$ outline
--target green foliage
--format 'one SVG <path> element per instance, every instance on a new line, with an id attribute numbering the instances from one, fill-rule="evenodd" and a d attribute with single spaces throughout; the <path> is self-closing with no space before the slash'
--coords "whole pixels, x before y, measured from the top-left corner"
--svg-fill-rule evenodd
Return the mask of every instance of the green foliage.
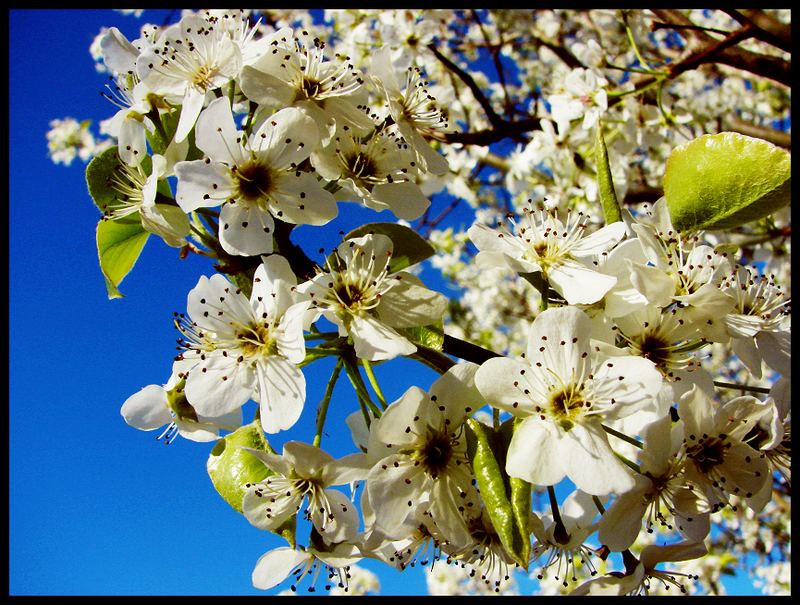
<path id="1" fill-rule="evenodd" d="M 96 238 L 100 267 L 104 277 L 109 298 L 119 298 L 123 296 L 117 287 L 133 267 L 140 255 L 150 234 L 142 227 L 138 212 L 127 217 L 116 220 L 100 220 L 97 226 Z"/>
<path id="2" fill-rule="evenodd" d="M 101 154 L 93 158 L 87 167 L 85 175 L 89 192 L 96 206 L 104 213 L 107 207 L 112 204 L 117 194 L 115 190 L 109 186 L 109 182 L 113 174 L 120 167 L 122 163 L 118 155 L 118 148 L 115 146 L 108 149 Z"/>
<path id="3" fill-rule="evenodd" d="M 766 217 L 790 202 L 791 190 L 791 158 L 787 151 L 763 140 L 731 132 L 701 136 L 675 149 L 667 159 L 664 180 L 664 190 L 666 201 L 674 226 L 681 231 L 730 229 Z"/>

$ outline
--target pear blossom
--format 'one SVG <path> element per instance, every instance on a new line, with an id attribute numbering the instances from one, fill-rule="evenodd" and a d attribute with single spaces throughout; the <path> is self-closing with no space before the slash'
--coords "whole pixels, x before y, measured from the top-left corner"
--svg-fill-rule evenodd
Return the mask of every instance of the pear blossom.
<path id="1" fill-rule="evenodd" d="M 654 528 L 669 531 L 677 529 L 686 540 L 693 542 L 702 542 L 710 530 L 710 515 L 705 502 L 685 480 L 683 447 L 684 427 L 681 421 L 673 423 L 669 414 L 646 427 L 643 432 L 644 446 L 639 456 L 640 473 L 636 478 L 636 487 L 619 495 L 604 513 L 599 523 L 598 540 L 613 551 L 623 551 L 633 544 L 640 532 L 643 520 L 648 533 L 652 533 Z"/>
<path id="2" fill-rule="evenodd" d="M 456 548 L 471 542 L 468 530 L 460 510 L 473 506 L 475 497 L 463 424 L 467 414 L 483 406 L 483 400 L 474 385 L 475 364 L 464 363 L 454 366 L 433 383 L 427 393 L 416 386 L 409 388 L 403 396 L 388 407 L 380 418 L 372 423 L 367 456 L 372 464 L 366 482 L 366 491 L 370 505 L 375 510 L 375 524 L 386 536 L 401 538 L 408 534 L 407 527 L 415 527 L 424 522 L 424 514 L 428 512 L 438 528 Z"/>
<path id="3" fill-rule="evenodd" d="M 510 442 L 505 471 L 536 485 L 553 485 L 567 477 L 580 489 L 594 495 L 625 492 L 635 485 L 630 471 L 616 456 L 609 443 L 602 423 L 657 406 L 663 379 L 652 362 L 640 357 L 624 355 L 610 357 L 597 353 L 590 343 L 591 323 L 586 313 L 575 307 L 550 308 L 537 316 L 530 328 L 527 353 L 524 361 L 502 357 L 492 358 L 482 364 L 476 375 L 476 386 L 491 405 L 523 419 Z"/>
<path id="4" fill-rule="evenodd" d="M 790 302 L 775 282 L 774 277 L 760 276 L 752 270 L 744 266 L 738 266 L 735 271 L 722 282 L 720 289 L 734 299 L 734 306 L 723 320 L 726 329 L 731 336 L 733 350 L 756 379 L 762 376 L 762 359 L 772 368 L 784 375 L 791 375 L 790 354 L 790 335 L 787 308 Z"/>
<path id="5" fill-rule="evenodd" d="M 422 80 L 422 72 L 418 67 L 412 66 L 407 69 L 405 86 L 402 90 L 395 74 L 388 46 L 384 46 L 373 56 L 371 73 L 380 85 L 388 107 L 390 115 L 404 140 L 408 142 L 415 155 L 416 161 L 423 170 L 436 174 L 445 174 L 449 169 L 447 160 L 430 146 L 424 137 L 433 135 L 448 128 L 448 123 L 444 113 L 437 105 L 436 101 L 427 88 L 429 84 Z"/>
<path id="6" fill-rule="evenodd" d="M 368 468 L 365 454 L 355 454 L 335 460 L 320 448 L 292 440 L 284 445 L 282 457 L 270 452 L 247 449 L 274 473 L 260 482 L 248 484 L 242 502 L 242 512 L 251 524 L 264 530 L 276 530 L 296 515 L 306 500 L 306 514 L 321 537 L 330 544 L 354 540 L 358 531 L 359 519 L 355 506 L 343 492 L 327 488 L 334 485 L 341 485 L 365 478 Z"/>
<path id="7" fill-rule="evenodd" d="M 180 22 L 166 29 L 153 46 L 144 49 L 136 60 L 136 72 L 140 80 L 146 83 L 149 89 L 173 104 L 181 105 L 181 111 L 174 137 L 177 142 L 183 141 L 192 129 L 205 103 L 207 93 L 227 85 L 237 77 L 242 66 L 241 50 L 224 29 L 216 26 L 199 15 L 191 14 L 183 17 Z"/>
<path id="8" fill-rule="evenodd" d="M 307 301 L 298 300 L 293 291 L 296 279 L 285 258 L 274 255 L 267 258 L 255 271 L 250 299 L 218 273 L 209 278 L 203 276 L 188 296 L 188 318 L 180 315 L 175 324 L 183 336 L 182 346 L 185 350 L 176 359 L 173 369 L 186 379 L 186 395 L 198 413 L 209 416 L 220 416 L 237 409 L 251 398 L 259 403 L 261 424 L 265 432 L 274 433 L 290 428 L 299 418 L 305 399 L 305 378 L 297 365 L 304 360 L 303 315 L 309 306 Z"/>
<path id="9" fill-rule="evenodd" d="M 543 279 L 570 304 L 592 304 L 601 299 L 616 284 L 616 278 L 593 269 L 592 262 L 596 256 L 606 252 L 619 242 L 625 235 L 625 224 L 619 221 L 605 226 L 588 236 L 584 234 L 588 226 L 587 219 L 582 212 L 575 216 L 569 213 L 564 224 L 555 213 L 530 206 L 525 208 L 518 224 L 512 220 L 513 231 L 500 224 L 496 230 L 476 222 L 467 232 L 479 251 L 475 261 L 480 268 L 507 266 L 520 273 L 540 273 Z"/>
<path id="10" fill-rule="evenodd" d="M 325 268 L 312 279 L 298 286 L 298 291 L 309 297 L 311 306 L 317 317 L 321 315 L 338 326 L 339 334 L 352 336 L 356 356 L 371 361 L 391 359 L 399 355 L 410 355 L 416 351 L 416 346 L 394 329 L 429 325 L 441 319 L 446 307 L 447 298 L 426 288 L 418 278 L 406 271 L 392 271 L 390 263 L 393 250 L 392 239 L 382 234 L 370 234 L 347 240 L 338 246 L 327 262 Z"/>
<path id="11" fill-rule="evenodd" d="M 241 425 L 242 418 L 241 409 L 216 417 L 206 417 L 199 415 L 187 401 L 181 383 L 172 380 L 166 385 L 149 385 L 127 398 L 121 409 L 121 414 L 128 425 L 143 431 L 149 431 L 166 426 L 158 438 L 169 444 L 178 435 L 195 442 L 206 442 L 218 439 L 221 428 L 232 432 Z"/>
<path id="12" fill-rule="evenodd" d="M 296 169 L 308 157 L 319 141 L 312 120 L 295 108 L 286 108 L 270 116 L 249 138 L 237 130 L 228 99 L 222 98 L 212 101 L 199 117 L 196 132 L 196 145 L 207 155 L 206 159 L 180 162 L 174 166 L 178 180 L 176 200 L 184 211 L 190 212 L 199 208 L 223 205 L 220 213 L 219 236 L 222 247 L 230 254 L 246 256 L 271 253 L 273 248 L 274 217 L 289 223 L 321 225 L 330 221 L 338 213 L 335 198 L 321 187 L 314 174 Z"/>
<path id="13" fill-rule="evenodd" d="M 727 248 L 723 247 L 718 250 L 708 245 L 699 243 L 699 235 L 686 237 L 673 228 L 665 199 L 661 198 L 653 206 L 650 216 L 641 216 L 630 227 L 637 234 L 648 264 L 630 263 L 631 283 L 652 304 L 662 308 L 676 302 L 689 308 L 687 315 L 697 324 L 706 339 L 717 342 L 725 342 L 729 339 L 721 319 L 733 308 L 733 298 L 720 287 L 724 278 L 730 271 Z"/>
<path id="14" fill-rule="evenodd" d="M 323 145 L 327 145 L 338 128 L 349 127 L 361 133 L 367 132 L 374 127 L 366 106 L 366 91 L 363 87 L 364 79 L 349 61 L 348 57 L 336 56 L 334 61 L 325 60 L 325 44 L 318 38 L 312 39 L 306 30 L 293 35 L 291 30 L 285 29 L 271 41 L 271 49 L 251 64 L 243 67 L 239 82 L 242 92 L 252 101 L 269 108 L 296 107 L 313 119 L 319 130 L 319 137 Z"/>
<path id="15" fill-rule="evenodd" d="M 686 482 L 691 484 L 707 499 L 713 510 L 718 510 L 728 503 L 731 495 L 739 496 L 747 506 L 757 512 L 766 504 L 762 490 L 765 482 L 772 481 L 765 454 L 745 443 L 743 439 L 758 421 L 760 402 L 752 396 L 737 397 L 719 406 L 701 390 L 694 386 L 679 401 L 678 412 L 684 424 L 685 474 Z"/>
<path id="16" fill-rule="evenodd" d="M 190 232 L 190 223 L 185 213 L 177 206 L 156 202 L 159 183 L 165 176 L 167 171 L 167 158 L 158 154 L 138 158 L 134 164 L 119 164 L 110 177 L 108 185 L 115 195 L 102 208 L 104 219 L 115 220 L 134 215 L 139 218 L 144 229 L 159 236 L 168 246 L 181 247 L 186 244 L 186 237 Z M 144 167 L 146 163 L 150 164 L 150 175 L 146 172 Z"/>
<path id="17" fill-rule="evenodd" d="M 625 574 L 615 572 L 586 582 L 571 592 L 569 596 L 628 595 L 648 595 L 654 581 L 660 582 L 666 590 L 675 585 L 682 594 L 687 594 L 687 589 L 678 578 L 695 579 L 697 577 L 685 573 L 656 569 L 656 565 L 663 562 L 688 561 L 702 557 L 708 553 L 707 547 L 702 543 L 686 541 L 668 545 L 648 545 L 642 551 L 639 559 L 630 561 L 631 570 L 626 570 Z"/>
<path id="18" fill-rule="evenodd" d="M 336 182 L 341 189 L 336 193 L 336 198 L 345 201 L 357 201 L 376 211 L 390 210 L 397 217 L 404 220 L 418 219 L 430 205 L 430 201 L 414 181 L 417 172 L 416 163 L 408 149 L 408 145 L 404 140 L 385 129 L 375 130 L 366 142 L 346 128 L 340 135 L 336 135 L 329 146 L 312 154 L 311 161 L 316 170 L 326 179 Z"/>
<path id="19" fill-rule="evenodd" d="M 308 592 L 316 592 L 315 583 L 321 569 L 327 570 L 325 590 L 330 590 L 334 583 L 341 588 L 346 589 L 349 577 L 349 568 L 362 559 L 360 552 L 352 545 L 345 543 L 328 548 L 314 547 L 295 549 L 288 547 L 280 547 L 267 552 L 259 558 L 252 573 L 252 583 L 255 588 L 267 590 L 280 584 L 290 577 L 292 578 L 291 593 L 296 592 L 299 584 L 307 576 L 311 576 L 311 585 L 307 588 Z"/>
<path id="20" fill-rule="evenodd" d="M 591 129 L 605 112 L 608 106 L 607 92 L 604 88 L 608 83 L 604 77 L 594 70 L 583 68 L 575 68 L 566 75 L 563 82 L 562 91 L 547 97 L 551 107 L 551 113 L 553 120 L 558 126 L 559 133 L 567 133 L 572 120 L 583 118 L 582 127 L 585 131 Z"/>
<path id="21" fill-rule="evenodd" d="M 563 586 L 568 586 L 570 580 L 577 581 L 577 569 L 575 561 L 576 556 L 592 577 L 598 574 L 591 561 L 593 550 L 585 544 L 589 536 L 596 531 L 598 510 L 590 494 L 576 489 L 559 506 L 559 521 L 556 521 L 551 513 L 544 514 L 541 518 L 535 515 L 531 516 L 533 532 L 536 540 L 532 547 L 531 561 L 546 558 L 537 575 L 538 579 L 545 579 L 551 567 L 555 572 L 554 579 L 562 582 Z"/>

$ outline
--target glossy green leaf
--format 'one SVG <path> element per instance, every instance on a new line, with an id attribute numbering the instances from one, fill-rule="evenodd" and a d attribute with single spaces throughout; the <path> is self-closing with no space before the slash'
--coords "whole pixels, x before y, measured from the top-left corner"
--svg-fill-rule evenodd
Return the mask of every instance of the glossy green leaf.
<path id="1" fill-rule="evenodd" d="M 603 136 L 600 124 L 596 126 L 595 158 L 597 169 L 597 176 L 598 190 L 606 225 L 623 220 L 612 177 L 607 149 Z"/>
<path id="2" fill-rule="evenodd" d="M 105 214 L 106 207 L 112 204 L 117 193 L 109 184 L 109 182 L 114 172 L 122 163 L 118 155 L 117 147 L 115 146 L 94 157 L 90 162 L 87 167 L 85 175 L 88 189 L 93 201 L 100 211 Z"/>
<path id="3" fill-rule="evenodd" d="M 393 241 L 393 252 L 389 265 L 392 272 L 403 270 L 432 256 L 435 250 L 428 242 L 413 230 L 405 226 L 393 223 L 369 223 L 358 228 L 345 235 L 344 240 L 374 233 L 379 233 L 387 236 Z"/>
<path id="4" fill-rule="evenodd" d="M 467 424 L 468 451 L 482 499 L 496 532 L 505 550 L 523 569 L 527 570 L 530 554 L 530 531 L 528 522 L 530 515 L 530 485 L 522 480 L 510 478 L 505 471 L 505 461 L 511 430 L 502 427 L 498 432 L 473 419 L 468 419 Z"/>
<path id="5" fill-rule="evenodd" d="M 251 423 L 243 426 L 219 440 L 211 452 L 207 462 L 207 471 L 215 488 L 225 501 L 241 514 L 242 510 L 242 500 L 246 491 L 245 484 L 260 482 L 273 473 L 262 461 L 241 447 L 245 447 L 262 451 L 271 451 L 262 431 L 259 419 Z"/>
<path id="6" fill-rule="evenodd" d="M 100 220 L 97 226 L 96 238 L 100 267 L 105 280 L 109 298 L 119 298 L 123 296 L 117 287 L 132 268 L 138 259 L 150 234 L 142 227 L 138 213 L 114 221 L 108 220 Z"/>
<path id="7" fill-rule="evenodd" d="M 704 135 L 675 149 L 667 160 L 664 181 L 664 195 L 674 226 L 681 231 L 730 229 L 766 217 L 790 202 L 791 188 L 791 157 L 787 151 L 766 141 L 731 132 L 726 132 L 714 135 Z"/>

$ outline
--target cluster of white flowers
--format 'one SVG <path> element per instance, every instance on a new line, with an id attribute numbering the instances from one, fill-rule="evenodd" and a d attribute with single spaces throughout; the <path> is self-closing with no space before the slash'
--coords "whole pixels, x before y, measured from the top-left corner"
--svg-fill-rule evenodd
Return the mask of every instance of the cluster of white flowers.
<path id="1" fill-rule="evenodd" d="M 309 443 L 288 440 L 279 454 L 269 446 L 244 448 L 261 464 L 232 503 L 253 526 L 287 537 L 289 544 L 262 555 L 252 573 L 253 584 L 262 590 L 326 576 L 331 593 L 377 593 L 377 579 L 354 574 L 364 557 L 401 569 L 438 560 L 427 580 L 434 594 L 515 593 L 514 570 L 538 565 L 539 577 L 580 594 L 636 594 L 671 586 L 681 591 L 709 551 L 711 528 L 731 510 L 763 511 L 772 501 L 774 484 L 790 480 L 790 329 L 789 267 L 790 213 L 784 209 L 737 233 L 677 230 L 660 186 L 670 150 L 735 109 L 756 128 L 789 115 L 786 97 L 725 70 L 718 83 L 698 69 L 679 79 L 654 65 L 685 60 L 687 36 L 648 31 L 657 16 L 645 11 L 515 11 L 335 10 L 315 20 L 300 11 L 184 11 L 172 26 L 143 26 L 140 38 L 130 40 L 115 26 L 102 31 L 92 48 L 115 83 L 116 114 L 103 125 L 117 146 L 99 158 L 89 183 L 105 221 L 132 223 L 182 251 L 213 257 L 220 273 L 201 277 L 175 320 L 181 349 L 166 383 L 147 386 L 124 402 L 121 414 L 132 427 L 211 442 L 240 429 L 244 404 L 257 403 L 256 430 L 274 437 L 296 425 L 305 405 L 307 367 L 322 356 L 338 358 Z M 330 395 L 342 369 L 355 387 L 357 407 L 347 422 L 359 451 L 336 459 L 320 448 Z M 322 247 L 319 266 L 289 239 L 293 229 L 327 225 L 346 203 L 358 204 L 384 217 Z M 441 376 L 425 388 L 414 383 L 394 402 L 385 401 L 371 366 L 402 355 L 435 368 Z M 48 141 L 56 162 L 99 155 L 86 124 L 54 122 Z M 604 133 L 620 210 L 604 225 L 596 139 Z M 455 202 L 437 218 L 429 198 L 438 191 L 475 209 L 468 225 L 439 224 Z M 450 300 L 421 281 L 417 264 L 426 259 L 462 291 Z M 730 20 L 691 13 L 701 31 L 731 28 Z M 546 489 L 550 508 L 533 510 L 531 492 Z M 470 64 L 487 58 L 496 71 L 491 79 Z M 298 515 L 309 523 L 308 539 L 294 535 Z M 107 194 L 97 197 L 91 179 L 102 172 Z M 624 570 L 610 571 L 609 553 L 621 553 Z M 669 571 L 664 564 L 679 562 L 691 571 Z M 643 193 L 652 205 L 623 200 Z M 433 248 L 408 226 L 414 220 Z M 510 138 L 517 146 L 488 147 Z"/>
<path id="2" fill-rule="evenodd" d="M 49 157 L 56 164 L 62 164 L 69 166 L 77 156 L 84 162 L 88 162 L 91 158 L 112 146 L 112 141 L 106 140 L 97 141 L 90 130 L 91 122 L 86 120 L 79 122 L 75 118 L 68 117 L 61 119 L 50 120 L 50 129 L 46 134 Z"/>

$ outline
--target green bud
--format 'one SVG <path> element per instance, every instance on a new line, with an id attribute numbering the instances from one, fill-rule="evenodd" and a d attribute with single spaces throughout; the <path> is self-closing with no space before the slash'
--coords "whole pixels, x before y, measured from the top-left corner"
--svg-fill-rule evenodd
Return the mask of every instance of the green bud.
<path id="1" fill-rule="evenodd" d="M 225 501 L 241 514 L 242 510 L 242 500 L 246 490 L 246 485 L 261 481 L 273 473 L 262 461 L 241 447 L 245 447 L 263 451 L 273 451 L 264 436 L 258 419 L 221 438 L 212 450 L 207 462 L 207 471 L 215 488 Z"/>
<path id="2" fill-rule="evenodd" d="M 509 477 L 505 471 L 505 461 L 508 447 L 513 431 L 513 420 L 505 421 L 498 432 L 473 419 L 467 419 L 467 436 L 468 450 L 482 499 L 494 527 L 505 550 L 523 569 L 527 570 L 530 556 L 530 529 L 529 524 L 531 500 L 531 489 L 530 484 L 520 479 Z"/>

